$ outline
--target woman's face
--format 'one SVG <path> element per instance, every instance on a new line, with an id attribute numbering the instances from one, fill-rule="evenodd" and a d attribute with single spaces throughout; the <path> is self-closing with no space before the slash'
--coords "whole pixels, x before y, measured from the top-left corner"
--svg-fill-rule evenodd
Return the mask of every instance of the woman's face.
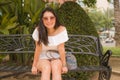
<path id="1" fill-rule="evenodd" d="M 47 28 L 49 29 L 54 28 L 56 22 L 56 18 L 53 13 L 52 13 L 48 11 L 46 11 L 43 15 L 43 19 L 42 17 L 43 23 L 46 27 Z"/>

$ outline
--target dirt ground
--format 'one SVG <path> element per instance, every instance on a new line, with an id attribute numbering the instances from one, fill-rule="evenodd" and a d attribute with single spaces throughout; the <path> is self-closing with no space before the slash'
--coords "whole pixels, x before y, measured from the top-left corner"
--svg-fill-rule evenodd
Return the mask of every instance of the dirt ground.
<path id="1" fill-rule="evenodd" d="M 120 80 L 120 57 L 112 57 L 110 60 L 110 64 L 108 64 L 112 67 L 112 71 L 111 80 Z"/>
<path id="2" fill-rule="evenodd" d="M 120 57 L 112 57 L 110 60 L 110 64 L 108 64 L 112 66 L 112 72 L 113 70 L 111 77 L 111 79 L 109 80 L 120 80 Z M 30 75 L 32 76 L 27 76 L 27 72 L 26 74 L 22 74 L 16 77 L 11 77 L 3 79 L 0 79 L 1 80 L 40 80 L 38 76 L 34 76 Z M 93 77 L 91 80 L 97 80 L 98 74 L 98 73 L 94 76 Z M 10 74 L 7 72 L 1 72 L 0 75 L 1 76 L 5 74 Z"/>

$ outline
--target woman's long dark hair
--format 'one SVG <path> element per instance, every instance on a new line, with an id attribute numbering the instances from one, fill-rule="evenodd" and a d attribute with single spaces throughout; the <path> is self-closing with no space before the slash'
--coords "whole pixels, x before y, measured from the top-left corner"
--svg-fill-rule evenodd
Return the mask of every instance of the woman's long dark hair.
<path id="1" fill-rule="evenodd" d="M 38 25 L 38 29 L 37 27 L 39 34 L 39 39 L 38 44 L 41 44 L 41 41 L 44 45 L 48 45 L 49 41 L 48 40 L 48 33 L 46 28 L 44 24 L 43 25 L 43 20 L 42 19 L 45 12 L 47 12 L 47 11 L 52 13 L 56 18 L 56 22 L 54 28 L 55 29 L 56 29 L 61 25 L 57 16 L 57 15 L 53 9 L 49 7 L 45 8 L 41 13 L 40 17 L 40 21 Z"/>

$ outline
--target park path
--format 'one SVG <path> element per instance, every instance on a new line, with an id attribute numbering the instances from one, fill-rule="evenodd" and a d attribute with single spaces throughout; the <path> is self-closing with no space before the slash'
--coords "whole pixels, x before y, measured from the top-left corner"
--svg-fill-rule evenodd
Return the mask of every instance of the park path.
<path id="1" fill-rule="evenodd" d="M 120 80 L 120 57 L 113 57 L 111 58 L 110 59 L 110 64 L 108 64 L 112 67 L 112 71 L 111 80 Z"/>

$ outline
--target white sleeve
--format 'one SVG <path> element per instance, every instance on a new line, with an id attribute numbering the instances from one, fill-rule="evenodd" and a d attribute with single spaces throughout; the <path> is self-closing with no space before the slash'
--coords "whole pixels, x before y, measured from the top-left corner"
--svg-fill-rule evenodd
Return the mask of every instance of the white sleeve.
<path id="1" fill-rule="evenodd" d="M 40 40 L 39 39 L 38 34 L 39 34 L 37 28 L 33 31 L 32 38 L 36 41 Z"/>
<path id="2" fill-rule="evenodd" d="M 56 39 L 55 40 L 55 44 L 58 45 L 65 42 L 69 40 L 68 35 L 66 29 L 64 31 L 55 37 Z"/>

